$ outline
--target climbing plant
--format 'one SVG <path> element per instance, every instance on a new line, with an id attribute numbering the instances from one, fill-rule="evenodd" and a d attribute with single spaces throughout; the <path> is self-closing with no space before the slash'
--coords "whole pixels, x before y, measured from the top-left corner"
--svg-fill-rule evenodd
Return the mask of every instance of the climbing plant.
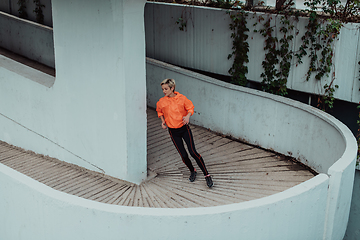
<path id="1" fill-rule="evenodd" d="M 302 43 L 296 56 L 298 60 L 298 63 L 302 63 L 302 56 L 308 55 L 310 62 L 306 75 L 307 82 L 313 74 L 315 79 L 316 80 L 320 81 L 325 77 L 330 78 L 330 83 L 325 83 L 323 87 L 323 94 L 318 97 L 318 107 L 324 110 L 327 108 L 332 108 L 335 99 L 333 94 L 338 87 L 338 85 L 334 84 L 335 76 L 335 72 L 330 76 L 333 65 L 334 50 L 334 42 L 337 40 L 342 24 L 339 20 L 327 19 L 321 19 L 316 12 L 312 11 L 310 14 L 309 21 L 306 27 L 307 30 L 301 38 L 302 39 Z"/>
<path id="2" fill-rule="evenodd" d="M 182 11 L 181 16 L 177 19 L 176 24 L 180 25 L 179 26 L 179 30 L 182 31 L 187 31 L 188 21 L 191 20 L 192 22 L 192 16 L 191 11 L 187 10 L 190 9 L 186 6 L 184 6 Z"/>
<path id="3" fill-rule="evenodd" d="M 303 57 L 307 55 L 310 61 L 306 75 L 306 81 L 312 78 L 319 81 L 326 78 L 331 80 L 326 83 L 322 83 L 322 92 L 318 99 L 318 106 L 323 109 L 332 108 L 335 99 L 334 94 L 339 85 L 334 84 L 335 74 L 330 75 L 333 66 L 334 48 L 334 43 L 338 37 L 344 19 L 336 16 L 345 16 L 346 14 L 340 14 L 340 10 L 333 6 L 331 1 L 327 5 L 321 0 L 309 0 L 306 4 L 311 10 L 305 13 L 309 18 L 305 34 L 301 37 L 302 43 L 299 49 L 295 51 L 291 50 L 291 45 L 294 38 L 299 32 L 294 26 L 294 21 L 298 21 L 299 11 L 294 11 L 290 9 L 281 9 L 280 22 L 273 21 L 270 15 L 260 15 L 254 25 L 263 24 L 260 30 L 255 29 L 254 32 L 258 32 L 265 38 L 264 42 L 265 58 L 262 63 L 263 71 L 260 75 L 262 79 L 262 87 L 265 91 L 283 96 L 287 94 L 287 88 L 286 86 L 291 67 L 291 60 L 295 55 L 297 58 L 297 65 L 303 63 Z M 232 67 L 229 71 L 232 76 L 241 76 L 247 73 L 247 67 L 239 67 L 234 57 L 234 63 Z M 231 56 L 236 52 L 244 52 L 242 48 L 238 46 L 237 38 L 242 39 L 241 33 L 234 32 L 232 36 L 233 40 L 233 52 Z M 319 4 L 324 4 L 323 10 L 329 15 L 323 16 L 316 11 Z M 232 14 L 230 28 L 234 30 L 234 25 L 238 25 L 238 19 L 234 18 L 235 14 Z M 351 10 L 351 14 L 346 15 L 354 17 L 355 12 L 354 8 L 344 7 Z M 239 63 L 245 65 L 246 61 Z M 329 18 L 329 16 L 335 16 L 335 18 Z M 241 79 L 247 79 L 244 75 Z M 246 24 L 246 18 L 243 22 Z M 240 70 L 244 68 L 246 71 Z M 246 54 L 248 51 L 248 44 L 247 49 Z"/>
<path id="4" fill-rule="evenodd" d="M 18 9 L 18 13 L 20 18 L 25 18 L 25 20 L 28 16 L 26 10 L 26 0 L 18 0 L 17 5 L 18 3 L 19 8 Z"/>
<path id="5" fill-rule="evenodd" d="M 44 9 L 45 5 L 41 4 L 40 0 L 33 0 L 33 1 L 35 4 L 35 9 L 32 11 L 35 13 L 37 22 L 43 24 L 44 22 L 44 15 L 42 9 L 43 7 Z M 26 4 L 28 0 L 18 0 L 17 3 L 19 7 L 18 10 L 19 17 L 22 18 L 27 19 L 28 17 L 28 15 L 26 11 L 27 7 Z"/>
<path id="6" fill-rule="evenodd" d="M 305 11 L 295 11 L 287 7 L 291 6 L 292 1 L 288 1 L 289 4 L 281 4 L 277 10 L 270 12 L 279 14 L 281 19 L 279 24 L 272 20 L 269 14 L 266 21 L 263 16 L 258 17 L 258 21 L 255 25 L 261 23 L 263 29 L 253 31 L 260 33 L 265 38 L 264 43 L 265 57 L 262 66 L 264 71 L 261 73 L 263 90 L 276 94 L 283 95 L 287 95 L 287 90 L 286 85 L 291 67 L 291 60 L 295 55 L 297 59 L 296 66 L 303 63 L 303 57 L 307 56 L 310 62 L 306 74 L 306 80 L 315 79 L 322 85 L 320 94 L 318 98 L 318 107 L 324 110 L 328 108 L 332 108 L 335 100 L 334 95 L 339 86 L 334 83 L 335 77 L 335 71 L 331 74 L 333 68 L 334 44 L 338 37 L 341 28 L 344 22 L 359 20 L 359 0 L 347 1 L 344 5 L 338 0 L 307 0 L 304 4 L 311 10 Z M 299 15 L 310 17 L 306 27 L 306 31 L 304 35 L 300 36 L 302 41 L 300 48 L 295 51 L 291 51 L 291 43 L 299 31 L 294 31 L 294 25 L 292 21 L 297 21 Z M 247 68 L 245 66 L 246 61 L 240 62 L 234 58 L 234 63 L 229 71 L 233 77 L 242 76 L 241 79 L 246 79 Z M 233 42 L 233 51 L 230 57 L 234 56 L 234 53 L 240 52 L 245 53 L 249 51 L 248 45 L 244 44 L 239 45 L 239 41 L 234 40 L 242 39 L 241 32 L 234 31 L 232 36 Z M 234 30 L 234 25 L 238 25 L 237 18 L 234 18 L 235 14 L 232 14 L 230 28 Z M 246 46 L 246 52 L 244 50 L 242 46 Z M 242 56 L 243 59 L 247 59 L 247 56 Z M 242 80 L 240 85 L 244 85 Z M 246 18 L 243 22 L 246 24 Z M 270 25 L 274 22 L 276 25 Z M 237 64 L 242 64 L 242 67 Z"/>
<path id="7" fill-rule="evenodd" d="M 307 30 L 305 34 L 302 38 L 303 42 L 299 52 L 298 59 L 307 54 L 306 49 L 309 48 L 310 65 L 305 79 L 309 80 L 312 74 L 315 74 L 315 79 L 320 80 L 324 78 L 324 76 L 330 78 L 330 84 L 326 83 L 323 87 L 323 94 L 318 99 L 318 107 L 324 110 L 327 108 L 332 108 L 335 100 L 334 93 L 339 86 L 334 84 L 335 76 L 335 71 L 330 77 L 329 75 L 333 66 L 334 48 L 334 43 L 337 39 L 344 22 L 345 23 L 351 21 L 359 21 L 360 11 L 359 5 L 360 1 L 358 0 L 347 0 L 345 5 L 339 0 L 309 0 L 304 3 L 310 9 L 309 14 L 309 22 L 307 26 Z M 319 13 L 319 7 L 321 7 L 323 14 Z"/>
<path id="8" fill-rule="evenodd" d="M 216 6 L 220 8 L 229 9 L 233 6 L 235 1 L 231 0 L 212 0 L 211 3 L 212 1 L 215 5 Z M 237 2 L 239 2 L 238 0 Z"/>
<path id="9" fill-rule="evenodd" d="M 258 31 L 265 39 L 265 58 L 262 64 L 264 71 L 260 76 L 262 77 L 262 87 L 264 91 L 283 96 L 287 94 L 287 80 L 289 75 L 291 64 L 291 60 L 293 56 L 293 52 L 290 45 L 294 37 L 293 33 L 294 25 L 288 15 L 281 16 L 279 26 L 271 25 L 272 17 L 268 16 L 266 20 L 260 15 L 258 22 L 263 24 L 263 28 Z M 279 39 L 274 31 L 279 28 Z"/>
<path id="10" fill-rule="evenodd" d="M 243 10 L 235 12 L 233 11 L 228 12 L 232 21 L 229 28 L 233 31 L 231 35 L 233 42 L 232 53 L 228 55 L 228 59 L 234 58 L 232 66 L 229 71 L 232 77 L 232 83 L 243 86 L 245 86 L 247 82 L 246 75 L 248 73 L 248 69 L 246 65 L 249 61 L 248 55 L 249 49 L 249 45 L 247 41 L 248 37 L 247 33 L 249 30 L 246 25 L 247 23 L 247 18 L 248 14 Z"/>
<path id="11" fill-rule="evenodd" d="M 308 7 L 311 12 L 315 12 L 319 15 L 321 15 L 326 18 L 336 19 L 342 22 L 359 22 L 360 10 L 360 5 L 359 7 L 360 1 L 358 0 L 348 0 L 344 1 L 336 0 L 305 0 L 304 5 Z M 318 11 L 321 10 L 322 12 Z"/>
<path id="12" fill-rule="evenodd" d="M 42 9 L 43 8 L 46 6 L 42 4 L 41 5 L 40 0 L 33 0 L 33 1 L 35 4 L 35 9 L 33 11 L 36 15 L 36 21 L 41 24 L 45 23 L 44 22 L 44 15 Z"/>
<path id="13" fill-rule="evenodd" d="M 179 17 L 176 22 L 176 24 L 180 25 L 179 26 L 179 30 L 181 31 L 185 31 L 187 26 L 187 20 L 184 20 L 183 17 Z"/>

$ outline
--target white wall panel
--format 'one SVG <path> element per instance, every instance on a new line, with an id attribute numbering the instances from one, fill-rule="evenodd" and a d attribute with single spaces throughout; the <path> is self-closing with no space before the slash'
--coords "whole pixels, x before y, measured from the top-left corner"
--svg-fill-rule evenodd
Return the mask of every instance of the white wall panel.
<path id="1" fill-rule="evenodd" d="M 180 66 L 223 75 L 227 75 L 233 60 L 228 60 L 227 56 L 232 52 L 231 30 L 229 28 L 230 18 L 226 10 L 198 7 L 186 7 L 179 5 L 147 2 L 146 11 L 149 16 L 146 26 L 150 26 L 147 32 L 147 56 L 159 60 Z M 333 61 L 335 65 L 328 77 L 326 75 L 320 82 L 314 78 L 316 74 L 312 74 L 308 82 L 306 79 L 306 74 L 310 65 L 309 53 L 302 58 L 302 64 L 298 64 L 295 55 L 291 61 L 291 67 L 287 87 L 294 90 L 312 94 L 325 94 L 323 86 L 331 83 L 335 70 L 335 80 L 333 84 L 340 85 L 335 94 L 336 98 L 357 103 L 360 99 L 359 94 L 358 67 L 359 51 L 358 45 L 359 39 L 358 24 L 344 24 L 338 40 L 335 44 Z M 279 40 L 283 35 L 279 30 L 281 16 L 268 14 L 249 12 L 247 22 L 248 31 L 249 58 L 247 78 L 252 81 L 259 82 L 263 80 L 260 76 L 263 71 L 262 63 L 265 57 L 265 39 L 259 32 L 254 34 L 254 29 L 259 30 L 263 28 L 264 19 L 260 24 L 258 18 L 262 15 L 266 19 L 271 18 L 271 25 L 274 29 L 273 36 L 277 36 Z M 294 19 L 290 20 L 295 26 L 293 32 L 294 38 L 290 46 L 293 51 L 297 52 L 302 43 L 301 37 L 305 34 L 308 19 L 300 17 L 298 23 Z M 180 31 L 175 21 L 183 14 L 187 20 L 187 31 Z M 153 24 L 148 22 L 152 13 Z"/>

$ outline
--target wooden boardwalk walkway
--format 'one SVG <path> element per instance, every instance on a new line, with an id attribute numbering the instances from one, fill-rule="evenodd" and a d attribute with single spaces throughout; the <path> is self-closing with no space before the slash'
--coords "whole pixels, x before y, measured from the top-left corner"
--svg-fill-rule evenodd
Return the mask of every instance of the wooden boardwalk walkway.
<path id="1" fill-rule="evenodd" d="M 11 146 L 0 141 L 0 163 L 8 166 L 54 189 L 84 198 L 105 203 L 129 206 L 164 208 L 181 208 L 214 206 L 242 202 L 268 196 L 283 191 L 311 178 L 315 175 L 299 164 L 275 153 L 267 151 L 226 138 L 200 127 L 191 125 L 197 150 L 203 157 L 209 171 L 213 175 L 214 187 L 209 190 L 199 168 L 197 178 L 193 183 L 188 182 L 189 173 L 178 154 L 170 139 L 167 130 L 163 130 L 154 110 L 148 108 L 148 124 L 147 137 L 149 180 L 139 185 L 133 184 L 96 173 L 87 170 L 70 164 Z"/>

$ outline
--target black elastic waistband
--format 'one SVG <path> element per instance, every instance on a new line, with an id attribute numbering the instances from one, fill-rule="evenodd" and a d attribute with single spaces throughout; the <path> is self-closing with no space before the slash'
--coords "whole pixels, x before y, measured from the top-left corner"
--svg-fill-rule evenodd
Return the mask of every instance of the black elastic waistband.
<path id="1" fill-rule="evenodd" d="M 168 130 L 172 132 L 174 132 L 183 131 L 188 129 L 188 125 L 183 125 L 182 127 L 178 128 L 169 128 L 168 126 Z"/>

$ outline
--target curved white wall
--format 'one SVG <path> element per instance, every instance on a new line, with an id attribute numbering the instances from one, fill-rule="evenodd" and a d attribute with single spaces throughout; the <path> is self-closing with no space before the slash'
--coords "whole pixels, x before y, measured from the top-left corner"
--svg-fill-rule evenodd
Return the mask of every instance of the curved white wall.
<path id="1" fill-rule="evenodd" d="M 0 239 L 27 240 L 31 239 L 44 240 L 61 240 L 66 239 L 70 240 L 121 239 L 127 240 L 140 239 L 186 239 L 190 236 L 196 239 L 242 239 L 263 240 L 265 235 L 267 239 L 289 240 L 321 239 L 323 234 L 326 206 L 322 203 L 326 202 L 326 191 L 328 184 L 328 176 L 321 174 L 306 182 L 284 192 L 261 199 L 242 203 L 216 207 L 184 209 L 166 209 L 126 207 L 95 202 L 83 199 L 54 190 L 5 166 L 0 164 L 0 229 Z"/>
<path id="2" fill-rule="evenodd" d="M 226 83 L 167 64 L 148 58 L 147 73 L 148 105 L 154 107 L 159 98 L 163 96 L 159 85 L 162 79 L 169 78 L 174 78 L 177 83 L 176 89 L 191 99 L 195 106 L 195 114 L 191 117 L 192 122 L 210 129 L 280 153 L 294 157 L 317 171 L 328 175 L 330 179 L 328 194 L 327 211 L 325 229 L 325 239 L 342 239 L 345 232 L 349 213 L 354 175 L 357 150 L 357 145 L 354 136 L 346 126 L 336 119 L 320 110 L 304 104 L 282 97 L 255 90 Z"/>
<path id="3" fill-rule="evenodd" d="M 298 141 L 305 144 L 318 146 L 324 142 L 316 136 L 335 138 L 327 142 L 328 150 L 340 159 L 331 158 L 334 164 L 326 164 L 327 154 L 307 154 L 308 160 L 324 172 L 305 182 L 283 192 L 267 197 L 251 201 L 221 206 L 205 208 L 167 209 L 128 207 L 105 204 L 83 199 L 54 190 L 5 166 L 0 164 L 0 224 L 0 239 L 36 239 L 40 240 L 55 239 L 140 239 L 186 239 L 190 236 L 199 239 L 243 239 L 312 240 L 327 239 L 341 240 L 345 232 L 351 194 L 356 153 L 356 142 L 350 131 L 334 118 L 298 103 L 264 93 L 222 83 L 213 79 L 156 61 L 148 59 L 147 74 L 148 103 L 152 107 L 162 95 L 159 83 L 166 77 L 174 77 L 177 81 L 177 90 L 189 97 L 195 104 L 195 114 L 191 120 L 198 124 L 209 123 L 214 130 L 224 129 L 227 135 L 231 129 L 241 128 L 242 124 L 256 130 L 258 121 L 273 123 L 285 113 L 282 117 L 289 120 L 282 128 L 287 128 L 289 135 L 302 135 Z M 244 121 L 251 112 L 229 111 L 237 105 L 245 105 L 250 109 L 263 108 L 263 103 L 276 114 L 265 115 L 256 114 L 255 117 L 263 120 Z M 312 132 L 313 128 L 294 129 L 292 114 L 314 124 L 320 128 L 328 129 L 317 135 Z M 232 119 L 234 125 L 217 122 L 217 117 L 210 118 L 209 111 L 214 115 L 220 115 L 223 107 L 228 114 L 219 120 Z M 272 126 L 267 132 L 276 139 L 276 135 L 285 133 Z M 247 136 L 247 141 L 254 141 L 263 133 L 254 130 L 254 137 Z M 266 146 L 279 146 L 270 138 L 266 138 L 269 142 Z M 300 141 L 302 138 L 307 138 L 305 142 Z M 290 137 L 284 139 L 288 141 Z"/>

